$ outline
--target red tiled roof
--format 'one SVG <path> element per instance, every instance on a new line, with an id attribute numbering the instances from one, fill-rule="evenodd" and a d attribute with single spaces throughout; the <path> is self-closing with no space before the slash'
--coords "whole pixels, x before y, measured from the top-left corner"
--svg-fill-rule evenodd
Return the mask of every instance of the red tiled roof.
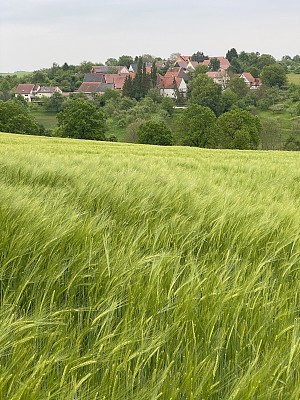
<path id="1" fill-rule="evenodd" d="M 190 57 L 189 56 L 185 56 L 181 55 L 180 58 L 183 60 L 181 61 L 189 62 L 190 61 Z"/>
<path id="2" fill-rule="evenodd" d="M 183 78 L 175 77 L 169 77 L 163 76 L 158 83 L 158 87 L 161 89 L 174 89 L 175 81 L 178 88 L 182 82 Z"/>
<path id="3" fill-rule="evenodd" d="M 208 66 L 210 63 L 210 59 L 213 58 L 217 58 L 220 62 L 220 68 L 226 70 L 230 67 L 230 63 L 229 62 L 226 58 L 222 57 L 211 57 L 207 60 L 204 60 L 202 64 Z"/>
<path id="4" fill-rule="evenodd" d="M 179 72 L 180 74 L 181 67 L 170 67 L 167 71 L 165 75 L 163 76 L 168 77 L 178 77 Z"/>
<path id="5" fill-rule="evenodd" d="M 251 73 L 248 72 L 244 72 L 242 75 L 247 79 L 250 84 L 252 84 L 256 81 L 255 80 Z"/>
<path id="6" fill-rule="evenodd" d="M 35 86 L 35 84 L 19 84 L 16 89 L 15 92 L 15 94 L 29 94 L 34 90 Z"/>

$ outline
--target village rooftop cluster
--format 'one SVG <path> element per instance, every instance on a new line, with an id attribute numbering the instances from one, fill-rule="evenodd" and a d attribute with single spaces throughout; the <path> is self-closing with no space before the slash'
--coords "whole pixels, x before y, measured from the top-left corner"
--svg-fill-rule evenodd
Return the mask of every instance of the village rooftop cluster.
<path id="1" fill-rule="evenodd" d="M 229 73 L 230 63 L 225 57 L 212 57 L 205 60 L 200 64 L 196 61 L 192 61 L 190 56 L 186 56 L 180 55 L 169 67 L 164 76 L 158 73 L 156 85 L 160 92 L 161 96 L 176 99 L 178 91 L 184 96 L 186 96 L 188 85 L 191 75 L 199 65 L 209 66 L 213 58 L 219 60 L 219 67 L 217 71 L 209 71 L 205 74 L 214 81 L 214 83 L 221 85 L 224 90 L 227 87 L 231 77 L 239 77 L 244 80 L 247 85 L 251 89 L 257 89 L 262 83 L 259 78 L 254 78 L 249 71 L 238 75 Z M 110 67 L 106 66 L 93 66 L 89 74 L 85 74 L 83 81 L 77 91 L 88 95 L 95 94 L 101 95 L 108 90 L 115 90 L 122 91 L 125 82 L 128 77 L 134 78 L 137 71 L 137 64 L 131 64 L 129 67 L 123 66 Z M 20 95 L 29 102 L 40 99 L 42 97 L 50 97 L 57 92 L 68 97 L 69 93 L 64 92 L 58 87 L 45 87 L 34 84 L 19 84 L 15 91 L 15 96 Z M 156 62 L 156 68 L 165 67 L 165 62 Z M 146 72 L 150 75 L 152 66 L 149 64 L 146 65 Z M 116 71 L 111 73 L 112 69 Z"/>

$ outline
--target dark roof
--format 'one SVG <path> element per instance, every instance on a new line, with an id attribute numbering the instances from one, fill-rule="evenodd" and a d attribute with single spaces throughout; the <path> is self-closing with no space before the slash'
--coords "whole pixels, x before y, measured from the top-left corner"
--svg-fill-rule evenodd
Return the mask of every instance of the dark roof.
<path id="1" fill-rule="evenodd" d="M 191 79 L 189 75 L 185 73 L 184 69 L 181 67 L 170 67 L 167 71 L 165 75 L 165 77 L 178 77 L 182 78 L 186 81 L 188 81 Z"/>
<path id="2" fill-rule="evenodd" d="M 105 74 L 95 73 L 87 73 L 89 74 L 85 74 L 83 82 L 105 82 L 104 75 Z"/>
<path id="3" fill-rule="evenodd" d="M 99 92 L 105 92 L 107 90 L 113 90 L 114 88 L 114 84 L 108 83 L 101 83 L 99 86 L 98 90 L 96 91 Z"/>
<path id="4" fill-rule="evenodd" d="M 91 72 L 96 73 L 103 73 L 108 72 L 109 68 L 108 66 L 94 66 L 93 65 L 92 70 Z"/>
<path id="5" fill-rule="evenodd" d="M 39 90 L 38 89 L 38 93 L 56 93 L 54 92 L 59 91 L 59 88 L 57 86 L 53 87 L 49 87 L 41 86 Z"/>
<path id="6" fill-rule="evenodd" d="M 78 90 L 79 92 L 90 93 L 100 93 L 104 92 L 109 89 L 114 89 L 114 84 L 108 84 L 100 82 L 83 82 L 79 88 Z"/>
<path id="7" fill-rule="evenodd" d="M 130 70 L 131 68 L 133 73 L 134 71 L 136 74 L 137 70 L 137 64 L 131 64 L 130 66 Z"/>

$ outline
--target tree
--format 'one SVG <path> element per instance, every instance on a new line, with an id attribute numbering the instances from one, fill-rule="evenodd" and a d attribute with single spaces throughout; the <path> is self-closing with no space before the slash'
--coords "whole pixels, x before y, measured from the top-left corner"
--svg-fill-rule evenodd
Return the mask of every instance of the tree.
<path id="1" fill-rule="evenodd" d="M 218 71 L 220 67 L 220 60 L 217 58 L 212 58 L 210 59 L 209 68 L 213 71 Z"/>
<path id="2" fill-rule="evenodd" d="M 117 65 L 122 66 L 126 66 L 127 68 L 131 67 L 129 66 L 134 63 L 134 61 L 132 57 L 133 56 L 123 55 L 119 57 Z"/>
<path id="3" fill-rule="evenodd" d="M 183 145 L 193 146 L 207 148 L 211 148 L 216 147 L 217 142 L 216 133 L 216 116 L 210 108 L 203 106 L 195 104 L 190 104 L 183 112 L 180 116 L 178 121 L 178 125 L 180 140 Z"/>
<path id="4" fill-rule="evenodd" d="M 281 136 L 281 127 L 277 119 L 271 118 L 265 118 L 261 121 L 262 125 L 261 134 L 260 133 L 261 139 L 261 146 L 263 150 L 278 150 L 282 149 Z"/>
<path id="5" fill-rule="evenodd" d="M 180 57 L 181 55 L 181 53 L 179 52 L 173 52 L 175 53 L 171 53 L 169 57 L 170 62 L 172 63 L 176 61 L 176 59 Z"/>
<path id="6" fill-rule="evenodd" d="M 196 67 L 195 71 L 192 72 L 192 77 L 194 78 L 201 74 L 205 74 L 209 71 L 209 67 L 206 65 L 201 64 Z"/>
<path id="7" fill-rule="evenodd" d="M 123 96 L 130 97 L 130 98 L 134 97 L 133 84 L 133 80 L 131 76 L 130 75 L 126 77 L 125 80 L 122 90 L 122 92 Z"/>
<path id="8" fill-rule="evenodd" d="M 192 55 L 191 58 L 192 61 L 198 61 L 196 62 L 201 63 L 205 60 L 207 60 L 210 58 L 207 56 L 205 56 L 203 52 L 198 51 Z"/>
<path id="9" fill-rule="evenodd" d="M 243 70 L 239 62 L 238 58 L 233 58 L 231 61 L 230 72 L 234 74 L 240 74 L 244 71 Z"/>
<path id="10" fill-rule="evenodd" d="M 281 65 L 277 64 L 273 64 L 267 66 L 263 68 L 261 76 L 264 84 L 267 86 L 272 87 L 276 86 L 280 88 L 281 87 L 285 85 L 287 81 L 286 74 L 284 69 Z"/>
<path id="11" fill-rule="evenodd" d="M 29 114 L 27 106 L 18 100 L 5 101 L 7 102 L 0 101 L 0 131 L 4 132 L 19 133 L 30 134 L 37 135 L 39 132 L 39 128 L 37 123 L 33 117 Z"/>
<path id="12" fill-rule="evenodd" d="M 233 49 L 228 50 L 226 54 L 226 59 L 231 63 L 233 59 L 237 59 L 238 58 L 238 54 L 235 48 L 231 48 Z"/>
<path id="13" fill-rule="evenodd" d="M 161 108 L 166 111 L 169 116 L 172 116 L 174 109 L 174 100 L 169 97 L 163 97 L 161 103 Z"/>
<path id="14" fill-rule="evenodd" d="M 238 95 L 230 88 L 226 88 L 222 93 L 222 110 L 223 112 L 227 112 L 234 108 L 235 107 L 237 107 L 239 99 Z"/>
<path id="15" fill-rule="evenodd" d="M 65 99 L 63 95 L 61 93 L 57 92 L 55 92 L 48 100 L 46 106 L 47 111 L 58 112 L 62 111 L 63 107 L 64 102 L 65 104 Z"/>
<path id="16" fill-rule="evenodd" d="M 141 124 L 138 129 L 138 139 L 139 143 L 145 144 L 162 145 L 172 145 L 172 134 L 170 129 L 166 125 L 163 121 L 148 121 Z"/>
<path id="17" fill-rule="evenodd" d="M 105 134 L 106 128 L 105 117 L 102 111 L 98 109 L 95 104 L 90 101 L 78 98 L 68 102 L 64 110 L 57 116 L 58 120 L 59 132 L 61 136 L 81 139 L 100 140 L 105 140 Z"/>
<path id="18" fill-rule="evenodd" d="M 82 63 L 81 61 L 81 65 L 80 63 L 79 69 L 82 74 L 89 73 L 91 71 L 92 67 L 94 64 L 90 61 L 83 61 Z"/>
<path id="19" fill-rule="evenodd" d="M 198 76 L 191 80 L 189 91 L 189 99 L 190 103 L 206 106 L 210 108 L 214 111 L 216 115 L 219 115 L 221 111 L 221 94 L 222 90 L 221 85 L 215 84 L 211 78 L 204 74 L 199 74 Z"/>
<path id="20" fill-rule="evenodd" d="M 35 120 L 28 114 L 20 114 L 13 116 L 9 121 L 7 125 L 7 131 L 9 132 L 23 134 L 38 135 L 39 133 L 39 127 Z"/>
<path id="21" fill-rule="evenodd" d="M 250 90 L 246 83 L 244 79 L 237 77 L 233 77 L 235 78 L 231 78 L 229 82 L 229 88 L 240 98 L 246 96 L 249 92 Z"/>
<path id="22" fill-rule="evenodd" d="M 124 96 L 130 97 L 139 100 L 146 96 L 151 86 L 151 75 L 146 73 L 146 66 L 143 62 L 142 57 L 139 57 L 137 65 L 137 71 L 135 76 L 133 79 L 129 76 L 125 80 L 122 92 Z"/>
<path id="23" fill-rule="evenodd" d="M 257 149 L 259 142 L 261 127 L 258 117 L 254 116 L 249 112 L 241 109 L 235 109 L 220 116 L 217 121 L 220 147 L 232 149 Z"/>
<path id="24" fill-rule="evenodd" d="M 118 64 L 118 60 L 114 58 L 108 58 L 105 63 L 106 66 L 117 66 Z"/>
<path id="25" fill-rule="evenodd" d="M 156 57 L 150 54 L 143 54 L 142 56 L 143 62 L 151 64 L 155 63 L 156 59 Z"/>
<path id="26" fill-rule="evenodd" d="M 11 97 L 10 90 L 11 88 L 9 82 L 7 80 L 3 80 L 1 84 L 0 85 L 0 94 L 1 100 L 7 101 Z"/>
<path id="27" fill-rule="evenodd" d="M 151 84 L 153 88 L 156 87 L 157 83 L 157 69 L 155 61 L 153 61 L 151 69 L 151 75 L 150 73 L 151 79 Z"/>
<path id="28" fill-rule="evenodd" d="M 275 59 L 272 55 L 268 54 L 263 54 L 259 56 L 257 63 L 257 67 L 261 70 L 265 67 L 274 64 L 276 64 L 276 60 Z"/>

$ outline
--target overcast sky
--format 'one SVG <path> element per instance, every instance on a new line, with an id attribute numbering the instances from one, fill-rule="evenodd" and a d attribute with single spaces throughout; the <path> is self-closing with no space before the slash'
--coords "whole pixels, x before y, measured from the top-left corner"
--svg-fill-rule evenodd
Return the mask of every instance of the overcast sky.
<path id="1" fill-rule="evenodd" d="M 199 50 L 210 56 L 225 55 L 228 49 L 234 47 L 239 51 L 255 51 L 271 54 L 278 59 L 287 54 L 293 56 L 300 53 L 300 0 L 253 0 L 249 2 L 237 0 L 76 0 L 0 0 L 0 72 L 13 72 L 19 70 L 30 71 L 51 66 L 53 62 L 62 65 L 65 61 L 69 64 L 78 64 L 83 61 L 104 62 L 110 57 L 118 58 L 122 54 L 135 56 L 146 53 L 165 58 L 175 51 L 188 56 Z"/>

